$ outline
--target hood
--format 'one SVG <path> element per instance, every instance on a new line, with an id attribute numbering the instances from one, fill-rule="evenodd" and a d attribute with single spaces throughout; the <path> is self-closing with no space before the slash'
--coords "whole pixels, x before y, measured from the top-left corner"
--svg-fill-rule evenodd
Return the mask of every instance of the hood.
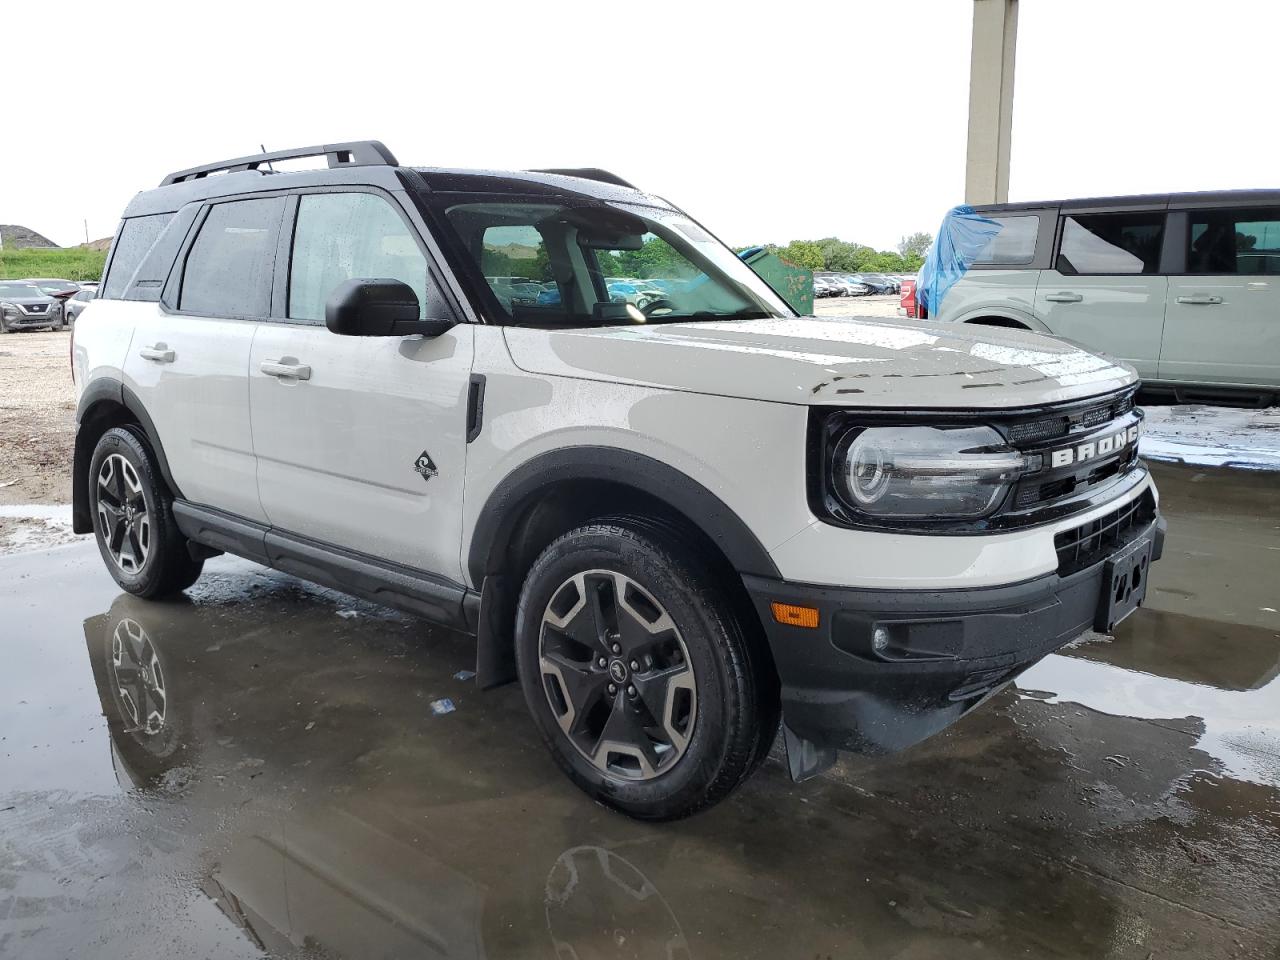
<path id="1" fill-rule="evenodd" d="M 1011 408 L 1074 400 L 1119 389 L 1138 381 L 1132 368 L 1061 340 L 1024 331 L 967 325 L 827 316 L 815 317 L 559 330 L 507 327 L 504 332 L 514 363 L 529 372 L 795 404 L 906 408 Z"/>
<path id="2" fill-rule="evenodd" d="M 22 296 L 16 297 L 0 296 L 0 302 L 22 306 L 43 305 L 51 305 L 57 302 L 55 298 L 45 295 L 37 296 Z"/>

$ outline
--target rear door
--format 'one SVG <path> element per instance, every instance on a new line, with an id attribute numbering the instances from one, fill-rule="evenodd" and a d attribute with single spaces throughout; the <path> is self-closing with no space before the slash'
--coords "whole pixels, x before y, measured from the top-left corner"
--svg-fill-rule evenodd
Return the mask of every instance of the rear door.
<path id="1" fill-rule="evenodd" d="M 288 278 L 275 322 L 263 324 L 254 343 L 249 371 L 249 393 L 260 496 L 271 523 L 276 529 L 461 581 L 460 547 L 467 404 L 472 361 L 472 325 L 461 323 L 439 338 L 337 336 L 324 325 L 324 303 L 335 287 L 349 278 L 398 278 L 418 293 L 423 318 L 450 316 L 410 213 L 392 193 L 346 188 L 291 197 Z"/>
<path id="2" fill-rule="evenodd" d="M 1160 354 L 1168 279 L 1159 273 L 1166 214 L 1164 208 L 1093 212 L 1062 210 L 1056 260 L 1040 274 L 1035 297 L 1036 314 L 1051 333 L 1132 364 L 1143 378 L 1156 378 Z"/>
<path id="3" fill-rule="evenodd" d="M 138 395 L 154 423 L 173 476 L 185 499 L 263 523 L 266 518 L 258 497 L 248 402 L 248 369 L 251 346 L 257 323 L 270 313 L 275 257 L 285 200 L 283 196 L 219 201 L 200 212 L 193 234 L 181 252 L 166 285 L 162 302 L 138 303 L 133 337 L 125 363 L 126 385 Z"/>
<path id="4" fill-rule="evenodd" d="M 1161 380 L 1231 385 L 1280 385 L 1280 207 L 1216 207 L 1172 212 L 1170 228 L 1177 231 L 1179 270 L 1169 281 L 1164 340 L 1159 367 Z"/>

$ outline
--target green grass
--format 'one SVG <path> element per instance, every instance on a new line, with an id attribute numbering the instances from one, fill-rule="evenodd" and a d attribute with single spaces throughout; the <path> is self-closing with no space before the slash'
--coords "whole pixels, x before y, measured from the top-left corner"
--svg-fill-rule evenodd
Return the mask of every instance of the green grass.
<path id="1" fill-rule="evenodd" d="M 31 248 L 15 249 L 7 247 L 0 251 L 0 279 L 19 279 L 31 277 L 61 278 L 79 281 L 100 280 L 105 263 L 106 252 L 84 248 L 50 249 Z"/>

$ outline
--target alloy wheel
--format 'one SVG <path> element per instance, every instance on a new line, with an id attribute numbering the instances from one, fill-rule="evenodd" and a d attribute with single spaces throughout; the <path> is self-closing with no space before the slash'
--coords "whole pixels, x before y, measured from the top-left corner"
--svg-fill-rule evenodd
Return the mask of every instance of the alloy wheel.
<path id="1" fill-rule="evenodd" d="M 559 726 L 580 754 L 600 771 L 627 780 L 650 780 L 668 771 L 686 751 L 696 723 L 697 703 L 694 671 L 684 640 L 670 615 L 652 595 L 629 576 L 613 571 L 597 569 L 575 574 L 557 588 L 543 613 L 539 642 L 539 666 L 543 689 Z"/>
<path id="2" fill-rule="evenodd" d="M 121 454 L 112 454 L 104 459 L 97 474 L 97 499 L 96 506 L 102 536 L 108 552 L 118 567 L 126 573 L 137 574 L 145 563 L 151 544 L 152 525 L 141 482 L 135 468 Z"/>

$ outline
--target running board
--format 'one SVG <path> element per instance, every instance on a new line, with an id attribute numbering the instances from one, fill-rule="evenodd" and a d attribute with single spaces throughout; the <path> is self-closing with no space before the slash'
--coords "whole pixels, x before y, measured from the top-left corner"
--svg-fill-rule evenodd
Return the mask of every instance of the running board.
<path id="1" fill-rule="evenodd" d="M 414 614 L 463 632 L 474 632 L 478 604 L 472 592 L 464 586 L 419 570 L 382 560 L 319 541 L 271 528 L 265 525 L 214 509 L 175 499 L 172 509 L 180 531 L 191 541 L 214 550 L 230 553 L 339 591 Z"/>

